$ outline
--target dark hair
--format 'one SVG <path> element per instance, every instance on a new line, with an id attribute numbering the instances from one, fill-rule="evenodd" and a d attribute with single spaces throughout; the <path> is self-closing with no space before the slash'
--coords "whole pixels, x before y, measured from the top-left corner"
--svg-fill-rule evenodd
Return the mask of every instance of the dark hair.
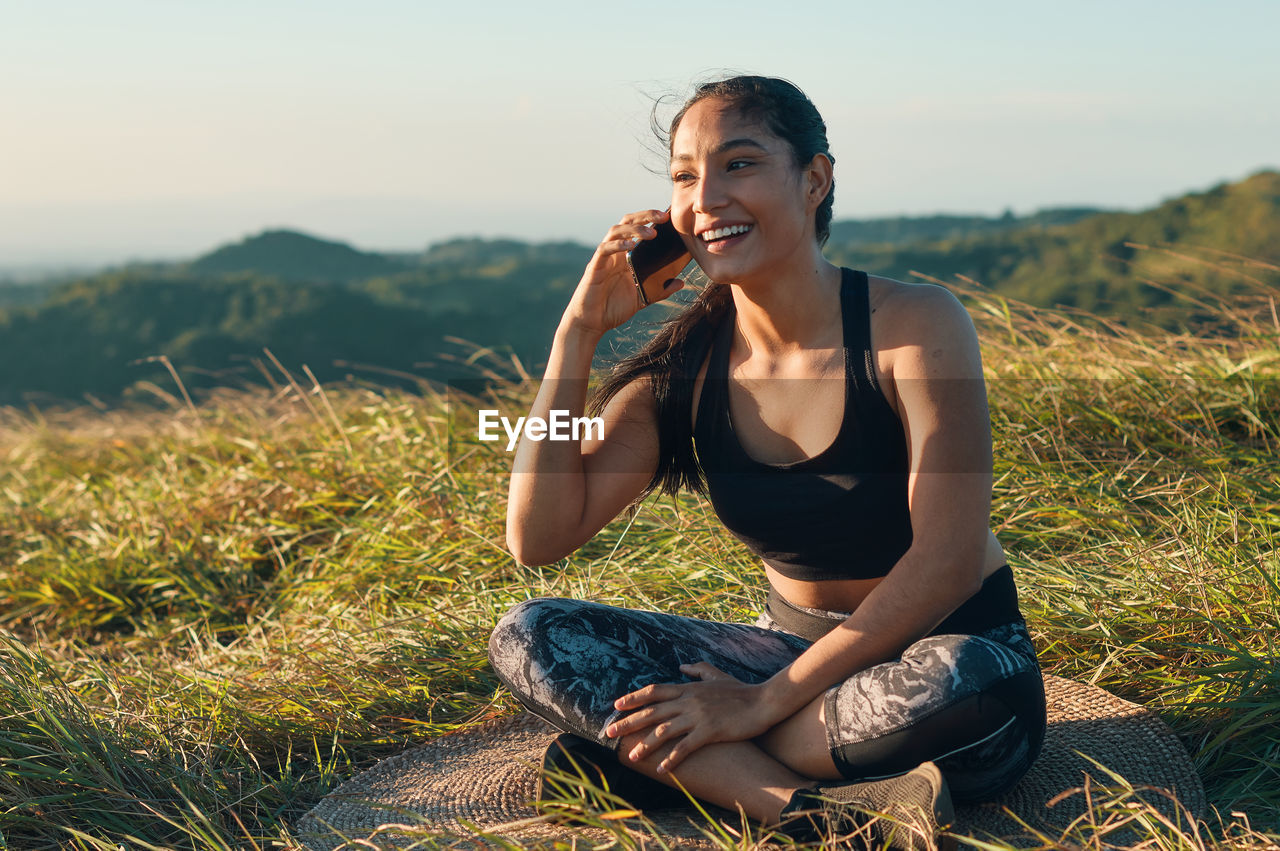
<path id="1" fill-rule="evenodd" d="M 632 514 L 640 502 L 656 490 L 675 496 L 682 486 L 706 494 L 705 479 L 694 450 L 691 420 L 694 382 L 713 335 L 727 313 L 733 298 L 728 284 L 710 281 L 687 307 L 662 324 L 652 340 L 638 352 L 617 362 L 587 403 L 588 415 L 598 416 L 620 389 L 643 375 L 649 375 L 658 413 L 659 462 L 652 479 L 628 509 Z M 778 77 L 736 76 L 699 85 L 664 129 L 658 120 L 656 103 L 651 124 L 670 154 L 670 142 L 689 108 L 702 100 L 717 99 L 739 110 L 743 116 L 758 121 L 790 146 L 797 168 L 806 165 L 819 153 L 835 163 L 828 149 L 825 123 L 809 98 L 795 85 Z M 815 234 L 820 247 L 829 238 L 834 195 L 834 180 L 815 214 Z"/>

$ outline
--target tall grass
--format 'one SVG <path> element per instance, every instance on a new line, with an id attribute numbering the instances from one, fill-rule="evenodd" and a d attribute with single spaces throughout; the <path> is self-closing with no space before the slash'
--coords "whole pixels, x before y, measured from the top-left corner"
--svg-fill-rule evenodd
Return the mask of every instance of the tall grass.
<path id="1" fill-rule="evenodd" d="M 529 595 L 558 594 L 728 618 L 750 618 L 763 599 L 763 574 L 699 499 L 653 500 L 629 523 L 621 517 L 571 557 L 548 569 L 519 567 L 503 547 L 507 454 L 493 444 L 451 450 L 449 398 L 428 388 L 416 396 L 355 383 L 322 388 L 281 368 L 273 390 L 222 392 L 188 405 L 176 386 L 166 411 L 0 411 L 0 848 L 258 848 L 295 846 L 289 825 L 343 779 L 412 744 L 516 709 L 487 667 L 484 637 L 501 612 Z M 1111 325 L 1093 316 L 1031 308 L 964 282 L 946 282 L 966 300 L 983 338 L 997 459 L 993 521 L 1019 578 L 1024 606 L 1047 671 L 1092 682 L 1159 710 L 1192 752 L 1219 815 L 1199 834 L 1165 826 L 1115 800 L 1099 802 L 1093 825 L 1044 842 L 1101 845 L 1118 819 L 1135 820 L 1154 847 L 1265 847 L 1280 834 L 1280 674 L 1275 637 L 1280 626 L 1280 489 L 1274 460 L 1280 444 L 1280 326 L 1273 300 L 1280 269 L 1204 251 L 1194 258 L 1261 282 L 1256 298 L 1196 305 L 1216 316 L 1217 337 Z M 496 407 L 522 412 L 531 397 L 526 384 L 498 384 L 491 391 Z"/>

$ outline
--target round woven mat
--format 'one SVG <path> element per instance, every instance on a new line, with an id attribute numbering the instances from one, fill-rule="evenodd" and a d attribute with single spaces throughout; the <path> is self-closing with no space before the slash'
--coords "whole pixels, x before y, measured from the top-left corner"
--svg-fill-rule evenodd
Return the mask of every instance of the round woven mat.
<path id="1" fill-rule="evenodd" d="M 297 837 L 315 851 L 330 851 L 352 840 L 373 840 L 373 847 L 406 848 L 432 835 L 436 846 L 479 847 L 498 845 L 497 836 L 528 845 L 576 839 L 592 845 L 615 838 L 605 830 L 567 827 L 539 816 L 532 807 L 538 763 L 556 731 L 539 718 L 525 712 L 452 734 L 385 760 L 347 782 L 321 800 L 297 825 Z M 983 838 L 1002 837 L 1019 845 L 1029 834 L 1008 812 L 1055 837 L 1088 808 L 1083 791 L 1052 801 L 1071 789 L 1090 788 L 1094 800 L 1109 798 L 1100 788 L 1120 788 L 1103 765 L 1137 789 L 1127 799 L 1139 798 L 1183 826 L 1188 815 L 1201 820 L 1207 811 L 1204 791 L 1185 748 L 1156 714 L 1098 688 L 1052 676 L 1045 677 L 1049 724 L 1041 756 L 1019 785 L 995 803 L 959 807 L 953 833 Z M 712 847 L 707 820 L 692 809 L 647 811 L 643 818 L 615 822 L 618 831 L 661 834 L 671 847 Z M 739 818 L 726 810 L 708 809 L 732 834 L 743 827 Z M 1122 836 L 1112 833 L 1107 841 L 1114 846 Z M 348 847 L 372 847 L 363 841 Z"/>

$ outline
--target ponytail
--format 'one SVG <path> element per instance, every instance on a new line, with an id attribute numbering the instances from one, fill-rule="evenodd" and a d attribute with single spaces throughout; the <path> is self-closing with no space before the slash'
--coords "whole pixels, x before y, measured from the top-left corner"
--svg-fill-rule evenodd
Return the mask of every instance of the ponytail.
<path id="1" fill-rule="evenodd" d="M 706 493 L 705 479 L 695 454 L 691 424 L 694 382 L 715 333 L 728 312 L 732 299 L 730 287 L 723 283 L 709 282 L 689 306 L 663 324 L 653 338 L 638 352 L 618 362 L 586 403 L 588 416 L 599 416 L 611 399 L 626 385 L 645 374 L 649 376 L 657 409 L 659 460 L 653 476 L 643 491 L 631 504 L 631 511 L 655 490 L 674 497 L 683 486 L 702 495 Z"/>

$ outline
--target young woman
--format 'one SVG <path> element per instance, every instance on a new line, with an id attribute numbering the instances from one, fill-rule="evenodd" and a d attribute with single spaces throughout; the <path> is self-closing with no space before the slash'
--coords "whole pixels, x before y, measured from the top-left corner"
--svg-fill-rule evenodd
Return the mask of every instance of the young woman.
<path id="1" fill-rule="evenodd" d="M 507 544 L 522 564 L 549 564 L 578 548 L 624 509 L 658 489 L 673 494 L 683 485 L 707 494 L 725 526 L 763 560 L 770 603 L 756 625 L 716 622 L 563 599 L 534 599 L 517 606 L 498 623 L 489 641 L 492 667 L 523 703 L 561 728 L 614 753 L 623 765 L 760 820 L 803 832 L 860 824 L 848 814 L 908 802 L 945 821 L 949 795 L 964 802 L 993 797 L 1019 780 L 1039 751 L 1044 731 L 1044 687 L 1001 546 L 990 529 L 992 467 L 989 419 L 976 332 L 965 310 L 945 288 L 903 283 L 833 266 L 821 254 L 831 221 L 834 181 L 824 122 L 808 98 L 788 81 L 738 76 L 699 87 L 669 125 L 671 207 L 627 214 L 601 241 L 563 315 L 531 416 L 585 412 L 588 371 L 599 339 L 648 304 L 676 291 L 638 293 L 624 255 L 668 218 L 711 283 L 642 350 L 618 365 L 591 401 L 606 423 L 602 440 L 521 442 L 515 455 L 507 520 Z M 789 822 L 789 815 L 825 806 L 825 813 Z"/>

